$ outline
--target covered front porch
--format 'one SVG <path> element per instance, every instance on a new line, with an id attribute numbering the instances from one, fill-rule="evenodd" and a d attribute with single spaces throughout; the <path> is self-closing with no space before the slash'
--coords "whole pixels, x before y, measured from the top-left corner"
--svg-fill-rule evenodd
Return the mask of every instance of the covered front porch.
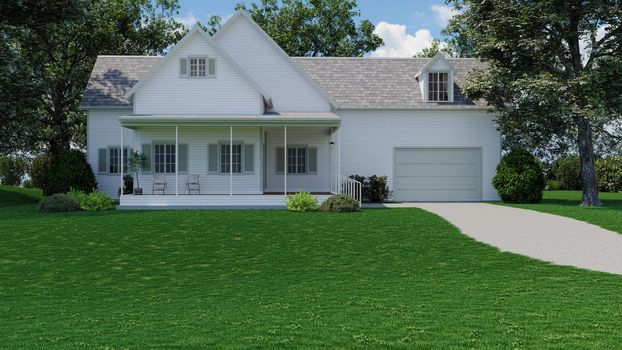
<path id="1" fill-rule="evenodd" d="M 133 175 L 134 187 L 141 186 L 142 194 L 138 195 L 124 186 L 123 175 L 118 176 L 122 190 L 119 199 L 121 208 L 165 208 L 169 207 L 202 208 L 283 208 L 286 194 L 302 190 L 316 194 L 321 202 L 329 196 L 351 186 L 341 184 L 350 181 L 340 174 L 340 140 L 339 136 L 340 118 L 332 113 L 276 113 L 259 116 L 125 116 L 119 118 L 121 125 L 121 148 L 140 152 L 149 159 L 137 177 L 127 171 L 128 163 L 119 161 L 121 169 L 120 174 Z M 132 144 L 128 145 L 125 139 L 127 133 L 132 133 Z"/>

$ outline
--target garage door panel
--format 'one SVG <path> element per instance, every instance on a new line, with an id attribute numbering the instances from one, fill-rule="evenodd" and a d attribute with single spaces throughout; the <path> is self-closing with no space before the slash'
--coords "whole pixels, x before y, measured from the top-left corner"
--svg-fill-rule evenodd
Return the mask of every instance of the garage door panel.
<path id="1" fill-rule="evenodd" d="M 396 176 L 408 176 L 414 174 L 417 176 L 451 176 L 454 174 L 463 174 L 467 173 L 474 174 L 480 170 L 480 165 L 476 162 L 471 163 L 458 164 L 440 163 L 400 163 L 396 168 Z"/>
<path id="2" fill-rule="evenodd" d="M 396 148 L 394 155 L 394 174 L 393 183 L 395 199 L 402 201 L 481 201 L 481 150 L 476 148 L 444 148 L 433 149 L 423 148 Z"/>

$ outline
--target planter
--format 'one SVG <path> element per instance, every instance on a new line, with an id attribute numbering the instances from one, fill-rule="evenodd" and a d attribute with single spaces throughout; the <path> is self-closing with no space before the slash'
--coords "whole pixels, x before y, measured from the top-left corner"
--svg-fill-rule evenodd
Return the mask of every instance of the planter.
<path id="1" fill-rule="evenodd" d="M 134 188 L 133 193 L 135 195 L 142 195 L 143 193 L 143 189 L 141 188 Z"/>

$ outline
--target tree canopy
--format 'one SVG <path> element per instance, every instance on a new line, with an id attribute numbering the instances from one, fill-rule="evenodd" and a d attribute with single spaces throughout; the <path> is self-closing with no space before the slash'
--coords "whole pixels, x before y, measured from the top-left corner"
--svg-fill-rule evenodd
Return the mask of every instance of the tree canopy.
<path id="1" fill-rule="evenodd" d="M 594 166 L 594 137 L 611 133 L 610 127 L 622 119 L 622 15 L 622 2 L 615 0 L 599 0 L 593 1 L 571 0 L 510 1 L 500 0 L 449 0 L 462 12 L 451 20 L 448 31 L 456 42 L 464 44 L 490 66 L 488 70 L 473 75 L 463 90 L 472 98 L 484 98 L 498 110 L 498 123 L 503 135 L 506 147 L 522 146 L 532 149 L 556 149 L 561 152 L 570 147 L 577 148 L 581 161 L 584 205 L 599 205 Z M 567 140 L 574 140 L 575 146 L 568 145 Z"/>

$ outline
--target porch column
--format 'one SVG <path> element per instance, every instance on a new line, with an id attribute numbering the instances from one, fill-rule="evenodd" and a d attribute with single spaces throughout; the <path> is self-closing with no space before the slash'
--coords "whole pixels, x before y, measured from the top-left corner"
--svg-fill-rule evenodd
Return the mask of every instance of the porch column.
<path id="1" fill-rule="evenodd" d="M 234 195 L 233 194 L 233 147 L 232 149 L 233 143 L 233 139 L 232 126 L 230 126 L 230 146 L 229 150 L 230 156 L 229 164 L 230 172 L 229 176 L 230 178 L 230 196 Z"/>
<path id="2" fill-rule="evenodd" d="M 120 184 L 121 188 L 120 193 L 120 197 L 123 196 L 124 188 L 124 181 L 123 177 L 124 173 L 123 164 L 124 157 L 123 156 L 124 144 L 123 146 L 124 141 L 123 132 L 123 127 L 121 124 L 120 135 L 120 158 L 119 156 L 120 162 Z"/>
<path id="3" fill-rule="evenodd" d="M 340 125 L 337 131 L 339 133 L 337 134 L 338 138 L 338 154 L 337 175 L 337 183 L 338 187 L 337 189 L 337 193 L 341 193 L 341 182 L 340 184 L 341 178 L 340 179 L 341 173 L 341 127 Z"/>
<path id="4" fill-rule="evenodd" d="M 287 143 L 287 126 L 284 126 L 284 195 L 287 196 L 287 180 L 288 166 L 287 162 L 288 158 Z"/>
<path id="5" fill-rule="evenodd" d="M 178 196 L 178 171 L 179 159 L 178 154 L 179 156 L 178 147 L 178 126 L 175 126 L 175 180 L 176 184 L 175 189 L 175 195 Z"/>

